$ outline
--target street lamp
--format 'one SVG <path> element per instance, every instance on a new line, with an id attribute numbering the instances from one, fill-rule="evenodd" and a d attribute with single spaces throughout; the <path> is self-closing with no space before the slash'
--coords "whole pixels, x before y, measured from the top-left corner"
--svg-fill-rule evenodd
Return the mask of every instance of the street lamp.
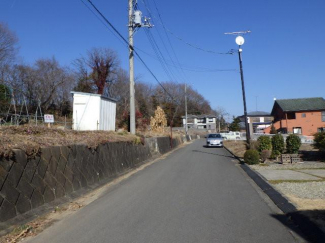
<path id="1" fill-rule="evenodd" d="M 244 108 L 245 127 L 246 129 L 246 140 L 248 144 L 249 146 L 250 144 L 250 135 L 249 126 L 247 118 L 246 100 L 245 93 L 244 79 L 242 63 L 242 59 L 241 55 L 242 51 L 241 47 L 244 43 L 245 41 L 243 37 L 241 36 L 237 36 L 236 39 L 236 43 L 238 46 L 238 51 L 240 70 L 241 80 L 242 88 L 242 92 Z"/>

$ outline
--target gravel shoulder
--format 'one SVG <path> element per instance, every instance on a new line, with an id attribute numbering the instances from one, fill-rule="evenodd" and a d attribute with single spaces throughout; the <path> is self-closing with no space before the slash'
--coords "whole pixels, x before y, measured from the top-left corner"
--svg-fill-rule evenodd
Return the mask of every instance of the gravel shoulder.
<path id="1" fill-rule="evenodd" d="M 304 180 L 287 180 L 285 179 L 268 181 L 274 188 L 287 198 L 290 202 L 294 204 L 297 209 L 309 218 L 321 228 L 325 232 L 325 162 L 304 162 L 297 164 L 281 164 L 271 163 L 259 165 L 250 165 L 250 167 L 261 175 L 268 171 L 267 170 L 275 172 L 280 171 L 282 172 L 287 171 L 308 174 L 317 177 L 317 181 L 311 180 L 312 181 Z"/>
<path id="2" fill-rule="evenodd" d="M 298 210 L 325 210 L 325 163 L 321 162 L 305 162 L 297 164 L 281 164 L 271 163 L 264 165 L 250 165 L 250 167 L 261 174 L 267 170 L 280 170 L 287 170 L 299 173 L 303 173 L 309 175 L 313 174 L 313 176 L 318 178 L 318 181 L 310 180 L 275 180 L 269 181 L 273 186 L 294 203 Z M 317 171 L 322 172 L 317 174 Z"/>

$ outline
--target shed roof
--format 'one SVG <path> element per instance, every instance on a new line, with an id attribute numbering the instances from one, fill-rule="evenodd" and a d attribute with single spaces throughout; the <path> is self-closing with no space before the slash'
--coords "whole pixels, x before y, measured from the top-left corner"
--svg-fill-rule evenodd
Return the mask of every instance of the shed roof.
<path id="1" fill-rule="evenodd" d="M 268 112 L 260 111 L 252 111 L 254 112 L 249 112 L 248 111 L 247 116 L 252 117 L 256 116 L 257 117 L 263 117 L 270 116 L 272 115 Z"/>
<path id="2" fill-rule="evenodd" d="M 276 100 L 273 107 L 274 110 L 275 105 L 278 104 L 281 109 L 285 112 L 296 111 L 310 111 L 325 110 L 325 102 L 324 98 L 320 97 L 317 97 L 313 98 L 308 98 L 288 99 L 284 99 Z M 273 114 L 273 109 L 272 111 Z"/>
<path id="3" fill-rule="evenodd" d="M 116 99 L 101 95 L 100 94 L 88 93 L 82 92 L 73 91 L 69 92 L 73 95 L 75 94 L 89 96 L 96 96 L 106 100 L 111 101 L 117 103 L 117 100 Z"/>

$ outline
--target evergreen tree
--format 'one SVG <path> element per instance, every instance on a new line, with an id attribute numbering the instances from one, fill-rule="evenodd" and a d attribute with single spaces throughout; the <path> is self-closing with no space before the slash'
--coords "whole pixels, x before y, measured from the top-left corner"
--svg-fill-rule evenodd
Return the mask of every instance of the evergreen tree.
<path id="1" fill-rule="evenodd" d="M 273 124 L 271 125 L 270 134 L 277 134 L 277 131 Z"/>
<path id="2" fill-rule="evenodd" d="M 233 122 L 230 124 L 229 129 L 231 131 L 240 131 L 240 121 L 239 117 L 233 117 Z"/>

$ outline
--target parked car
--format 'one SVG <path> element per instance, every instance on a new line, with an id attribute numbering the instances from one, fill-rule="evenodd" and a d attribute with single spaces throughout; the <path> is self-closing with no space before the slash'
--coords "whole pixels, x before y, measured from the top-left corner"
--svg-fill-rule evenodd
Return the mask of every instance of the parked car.
<path id="1" fill-rule="evenodd" d="M 223 147 L 223 136 L 222 138 L 221 134 L 217 133 L 218 134 L 208 134 L 206 137 L 206 146 L 210 147 L 215 146 L 219 147 Z"/>
<path id="2" fill-rule="evenodd" d="M 226 140 L 239 140 L 241 136 L 240 132 L 236 132 L 231 131 L 224 133 L 220 133 L 222 137 Z"/>

